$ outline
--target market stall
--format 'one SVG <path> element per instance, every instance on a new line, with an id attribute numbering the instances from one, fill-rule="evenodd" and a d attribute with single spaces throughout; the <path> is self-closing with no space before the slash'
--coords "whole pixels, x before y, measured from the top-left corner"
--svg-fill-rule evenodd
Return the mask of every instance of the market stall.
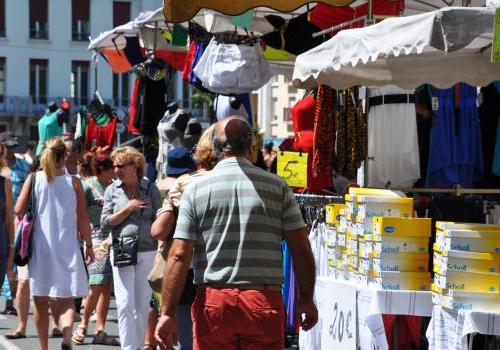
<path id="1" fill-rule="evenodd" d="M 479 99 L 486 95 L 491 82 L 500 78 L 500 66 L 490 62 L 495 10 L 486 8 L 446 8 L 440 10 L 402 18 L 391 18 L 369 27 L 342 31 L 325 43 L 297 57 L 294 73 L 293 83 L 295 87 L 311 89 L 323 84 L 335 89 L 347 89 L 359 85 L 370 87 L 366 101 L 367 106 L 368 148 L 367 154 L 369 183 L 375 175 L 381 178 L 377 186 L 395 186 L 418 194 L 420 190 L 396 183 L 411 165 L 391 168 L 390 161 L 397 154 L 404 154 L 400 149 L 416 140 L 417 131 L 414 102 L 422 95 L 428 95 L 431 115 L 435 116 L 430 137 L 431 154 L 426 165 L 428 189 L 421 191 L 454 193 L 449 188 L 459 184 L 463 187 L 475 187 L 483 175 L 483 152 L 487 147 L 481 141 L 479 119 L 485 107 Z M 429 292 L 414 291 L 415 295 L 421 295 L 428 311 L 433 307 L 431 323 L 427 333 L 432 348 L 447 349 L 460 349 L 468 344 L 469 334 L 479 332 L 485 334 L 500 335 L 492 323 L 498 314 L 485 312 L 498 300 L 497 266 L 480 269 L 482 259 L 496 261 L 496 255 L 470 244 L 474 234 L 464 232 L 463 237 L 469 250 L 463 256 L 456 252 L 457 246 L 429 249 L 428 254 L 433 252 L 434 278 L 432 302 Z M 448 151 L 440 145 L 434 154 L 440 157 L 437 162 L 432 153 L 440 139 L 452 140 L 461 133 L 465 134 L 461 144 L 478 151 L 471 159 L 477 156 L 478 162 L 460 163 L 445 160 Z M 458 214 L 453 205 L 466 205 L 467 198 L 451 198 L 442 202 L 440 216 L 426 210 L 427 215 L 438 219 L 485 223 L 484 210 L 480 208 L 474 218 L 471 210 Z M 388 347 L 384 327 L 370 327 L 372 344 L 364 342 L 366 333 L 360 331 L 358 347 L 369 348 L 376 344 L 383 348 Z M 366 250 L 366 230 L 361 240 L 353 241 L 354 234 L 347 231 L 346 251 Z M 358 325 L 370 324 L 364 316 L 368 305 L 359 306 L 364 301 L 363 291 L 357 289 Z M 471 167 L 470 178 L 447 177 L 453 167 Z M 404 271 L 411 265 L 405 265 L 402 260 L 388 260 L 387 271 Z M 483 226 L 463 225 L 464 231 L 475 230 L 481 235 L 491 228 Z M 464 192 L 496 195 L 497 190 L 471 189 Z M 375 145 L 381 141 L 390 146 L 374 157 Z M 475 261 L 480 265 L 454 264 L 457 255 L 466 261 Z M 492 226 L 489 238 L 497 240 L 498 226 Z M 386 314 L 409 315 L 403 310 L 385 310 Z M 382 171 L 375 164 L 385 157 L 387 162 Z M 420 95 L 410 90 L 427 83 Z M 466 279 L 465 292 L 461 294 L 453 289 L 460 288 Z M 438 125 L 446 120 L 439 136 L 435 133 Z M 350 275 L 349 281 L 359 282 L 359 276 Z M 342 237 L 345 229 L 337 228 L 337 245 L 340 231 Z M 498 118 L 498 113 L 490 110 L 491 119 Z M 358 220 L 353 217 L 351 226 L 354 231 Z M 471 135 L 475 135 L 478 147 L 474 148 Z M 360 264 L 357 257 L 347 260 L 354 264 Z M 391 243 L 386 249 L 403 249 Z M 475 86 L 483 86 L 479 98 Z M 395 299 L 399 291 L 387 291 Z M 427 271 L 428 265 L 422 264 L 419 271 Z M 464 120 L 470 120 L 467 126 L 458 124 Z M 405 301 L 402 305 L 411 307 L 412 301 Z M 385 118 L 390 113 L 398 116 L 392 119 Z M 448 152 L 453 155 L 458 149 L 452 148 Z M 493 207 L 498 200 L 490 197 Z M 419 178 L 409 176 L 410 183 Z M 384 134 L 380 129 L 393 130 Z M 491 161 L 485 170 L 491 171 Z M 419 149 L 420 138 L 414 149 Z M 481 208 L 486 201 L 479 200 Z M 416 289 L 417 285 L 403 289 Z M 479 280 L 492 282 L 481 284 Z M 418 156 L 413 163 L 419 164 Z M 455 107 L 455 113 L 448 112 Z M 485 126 L 487 119 L 481 119 Z"/>

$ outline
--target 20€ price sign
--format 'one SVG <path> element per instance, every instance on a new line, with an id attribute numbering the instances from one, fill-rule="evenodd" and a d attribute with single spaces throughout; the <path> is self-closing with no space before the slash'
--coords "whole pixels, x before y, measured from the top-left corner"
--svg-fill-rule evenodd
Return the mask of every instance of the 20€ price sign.
<path id="1" fill-rule="evenodd" d="M 330 278 L 318 277 L 316 284 L 316 289 L 317 305 L 321 327 L 321 349 L 357 350 L 357 291 L 355 286 L 340 282 Z"/>
<path id="2" fill-rule="evenodd" d="M 307 187 L 307 173 L 308 155 L 307 153 L 291 152 L 278 152 L 277 167 L 277 175 L 281 177 L 286 181 L 289 186 L 294 187 Z"/>

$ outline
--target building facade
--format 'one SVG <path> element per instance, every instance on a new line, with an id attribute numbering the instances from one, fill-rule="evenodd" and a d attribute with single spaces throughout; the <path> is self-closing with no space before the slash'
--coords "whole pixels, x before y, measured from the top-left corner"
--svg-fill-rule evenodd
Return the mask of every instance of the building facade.
<path id="1" fill-rule="evenodd" d="M 113 74 L 106 62 L 101 59 L 96 62 L 87 49 L 89 38 L 133 19 L 142 11 L 156 9 L 163 5 L 161 0 L 0 0 L 0 131 L 9 130 L 14 132 L 25 140 L 38 140 L 37 120 L 43 115 L 47 102 L 52 100 L 60 101 L 64 98 L 70 99 L 73 113 L 81 106 L 86 105 L 93 95 L 94 91 L 98 90 L 105 101 L 117 108 L 127 109 L 130 95 L 132 80 L 131 74 Z"/>

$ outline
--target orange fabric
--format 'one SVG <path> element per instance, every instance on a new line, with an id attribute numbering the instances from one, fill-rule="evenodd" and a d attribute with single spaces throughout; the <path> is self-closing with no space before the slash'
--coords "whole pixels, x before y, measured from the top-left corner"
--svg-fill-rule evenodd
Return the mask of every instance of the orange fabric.
<path id="1" fill-rule="evenodd" d="M 114 73 L 125 73 L 131 71 L 132 67 L 127 59 L 123 50 L 118 50 L 114 49 L 102 49 L 101 51 L 106 57 Z"/>

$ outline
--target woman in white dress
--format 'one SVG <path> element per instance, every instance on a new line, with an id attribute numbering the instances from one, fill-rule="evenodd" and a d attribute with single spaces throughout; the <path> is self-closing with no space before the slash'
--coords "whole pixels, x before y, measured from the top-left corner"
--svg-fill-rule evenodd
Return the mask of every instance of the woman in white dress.
<path id="1" fill-rule="evenodd" d="M 85 259 L 88 263 L 94 259 L 89 221 L 86 209 L 86 202 L 84 190 L 80 180 L 65 171 L 65 162 L 66 146 L 60 138 L 47 140 L 40 160 L 41 170 L 30 175 L 27 179 L 15 207 L 15 212 L 18 218 L 22 218 L 26 210 L 30 197 L 32 180 L 35 175 L 33 239 L 32 243 L 33 251 L 29 264 L 30 286 L 35 305 L 34 310 L 34 316 L 41 350 L 48 350 L 48 314 L 49 300 L 60 316 L 60 321 L 64 336 L 61 345 L 62 350 L 72 350 L 71 339 L 74 315 L 74 305 L 73 298 L 86 296 L 88 289 L 87 278 L 84 263 L 77 238 L 78 232 L 86 243 L 85 248 Z"/>

